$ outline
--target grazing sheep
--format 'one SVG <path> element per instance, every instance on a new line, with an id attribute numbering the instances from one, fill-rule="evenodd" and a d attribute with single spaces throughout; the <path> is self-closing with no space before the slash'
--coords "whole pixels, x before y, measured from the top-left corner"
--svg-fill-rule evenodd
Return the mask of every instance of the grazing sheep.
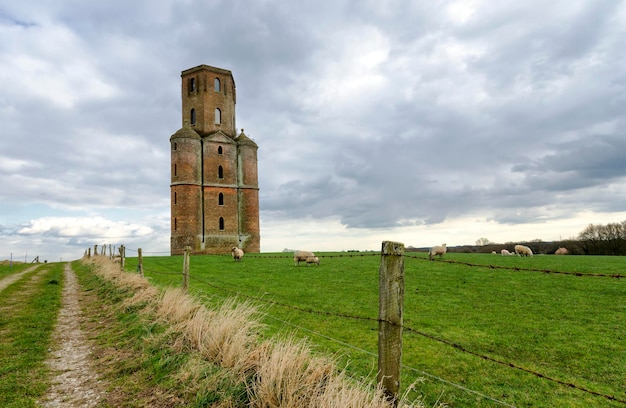
<path id="1" fill-rule="evenodd" d="M 562 246 L 555 251 L 555 255 L 564 255 L 568 254 L 568 250 Z"/>
<path id="2" fill-rule="evenodd" d="M 241 249 L 237 247 L 233 247 L 231 251 L 232 252 L 232 256 L 234 261 L 240 261 L 244 255 L 244 251 Z"/>
<path id="3" fill-rule="evenodd" d="M 501 251 L 501 255 L 504 256 L 510 256 L 514 254 L 510 252 L 506 249 L 502 249 Z"/>
<path id="4" fill-rule="evenodd" d="M 515 248 L 515 253 L 519 256 L 527 256 L 531 257 L 533 256 L 533 252 L 532 251 L 528 246 L 520 245 L 515 245 L 514 250 Z"/>
<path id="5" fill-rule="evenodd" d="M 300 262 L 306 262 L 308 257 L 315 257 L 315 253 L 308 251 L 304 251 L 296 250 L 298 251 L 294 251 L 294 265 L 298 267 Z"/>
<path id="6" fill-rule="evenodd" d="M 320 261 L 318 257 L 316 256 L 311 256 L 306 258 L 306 262 L 307 266 L 310 264 L 317 264 L 318 266 L 320 265 Z"/>
<path id="7" fill-rule="evenodd" d="M 429 253 L 429 259 L 432 260 L 434 256 L 438 255 L 441 260 L 442 256 L 446 253 L 447 249 L 445 243 L 440 246 L 437 246 L 430 248 Z"/>
<path id="8" fill-rule="evenodd" d="M 497 254 L 496 251 L 492 251 L 491 254 Z"/>

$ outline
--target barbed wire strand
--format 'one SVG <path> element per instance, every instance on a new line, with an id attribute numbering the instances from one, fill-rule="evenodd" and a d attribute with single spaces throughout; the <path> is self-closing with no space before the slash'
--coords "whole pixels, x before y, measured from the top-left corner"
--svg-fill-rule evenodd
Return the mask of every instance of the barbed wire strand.
<path id="1" fill-rule="evenodd" d="M 572 272 L 543 269 L 514 267 L 495 265 L 474 264 L 472 263 L 460 261 L 439 259 L 432 262 L 438 262 L 452 264 L 457 264 L 472 267 L 479 267 L 493 269 L 500 269 L 518 271 L 539 272 L 549 274 L 551 273 L 556 274 L 571 275 L 581 277 L 599 277 L 622 278 L 626 277 L 626 275 L 618 274 L 585 273 L 579 272 Z M 428 258 L 416 255 L 410 256 L 405 255 L 405 257 L 425 261 L 430 261 Z"/>
<path id="2" fill-rule="evenodd" d="M 515 408 L 515 406 L 468 388 L 464 386 L 442 378 L 432 374 L 427 373 L 421 370 L 401 364 L 401 367 L 411 370 L 428 377 L 442 382 L 466 392 L 471 393 L 490 400 L 505 406 Z M 284 324 L 295 327 L 300 330 L 311 333 L 315 335 L 340 344 L 345 347 L 351 348 L 360 352 L 371 356 L 377 358 L 377 354 L 342 341 L 328 336 L 316 331 L 304 327 L 292 322 L 286 321 L 275 316 L 267 315 L 267 316 Z"/>
<path id="3" fill-rule="evenodd" d="M 544 269 L 530 268 L 525 268 L 517 266 L 509 266 L 477 264 L 461 261 L 439 259 L 431 262 L 439 262 L 451 264 L 456 264 L 471 267 L 517 271 L 535 272 L 547 274 L 555 274 L 568 275 L 580 277 L 606 277 L 620 279 L 626 276 L 619 273 L 614 274 L 588 273 Z M 351 253 L 332 255 L 317 255 L 319 259 L 344 258 L 369 257 L 373 256 L 380 257 L 381 253 L 371 252 L 364 253 Z M 253 255 L 247 255 L 247 259 L 291 259 L 292 255 L 265 255 L 261 256 Z M 430 261 L 430 259 L 424 256 L 414 255 L 409 255 L 405 253 L 403 256 L 410 259 L 414 259 L 422 261 Z M 228 254 L 202 254 L 202 256 L 207 256 L 228 257 L 232 255 Z M 164 254 L 169 255 L 169 253 L 163 252 L 142 252 L 145 254 Z M 137 249 L 126 249 L 137 252 Z"/>

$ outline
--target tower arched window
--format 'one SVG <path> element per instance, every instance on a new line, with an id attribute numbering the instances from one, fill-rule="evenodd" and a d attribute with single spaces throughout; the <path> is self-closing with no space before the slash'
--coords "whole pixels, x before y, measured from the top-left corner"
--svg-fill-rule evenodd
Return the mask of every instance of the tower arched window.
<path id="1" fill-rule="evenodd" d="M 196 92 L 196 82 L 195 78 L 190 78 L 189 83 L 189 92 Z"/>
<path id="2" fill-rule="evenodd" d="M 195 108 L 192 108 L 190 112 L 190 123 L 191 125 L 195 125 L 196 123 L 196 113 Z"/>
<path id="3" fill-rule="evenodd" d="M 221 217 L 219 219 L 219 230 L 223 231 L 225 228 L 224 223 L 224 219 L 225 218 Z"/>
<path id="4" fill-rule="evenodd" d="M 221 88 L 221 84 L 219 78 L 215 78 L 214 81 L 214 91 L 216 92 L 220 92 Z"/>
<path id="5" fill-rule="evenodd" d="M 176 151 L 177 149 L 177 145 L 176 141 L 173 145 L 173 150 Z"/>
<path id="6" fill-rule="evenodd" d="M 216 108 L 215 111 L 215 124 L 221 124 L 221 110 L 218 108 Z"/>
<path id="7" fill-rule="evenodd" d="M 217 151 L 218 155 L 222 155 L 223 154 L 223 150 L 222 146 L 218 146 L 218 150 Z"/>
<path id="8" fill-rule="evenodd" d="M 223 193 L 219 193 L 218 200 L 218 205 L 223 206 L 224 204 L 224 197 Z"/>
<path id="9" fill-rule="evenodd" d="M 223 167 L 222 166 L 218 166 L 218 177 L 219 179 L 223 179 L 224 177 L 223 171 Z"/>

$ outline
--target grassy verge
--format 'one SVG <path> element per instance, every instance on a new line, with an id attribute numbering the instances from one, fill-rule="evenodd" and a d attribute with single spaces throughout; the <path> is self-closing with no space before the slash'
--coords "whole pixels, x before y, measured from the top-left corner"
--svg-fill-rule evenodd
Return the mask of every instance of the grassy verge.
<path id="1" fill-rule="evenodd" d="M 164 407 L 179 406 L 200 407 L 213 406 L 218 407 L 241 406 L 237 403 L 246 392 L 226 371 L 206 361 L 180 341 L 180 333 L 156 317 L 150 301 L 131 301 L 135 293 L 132 287 L 117 285 L 92 272 L 94 267 L 75 261 L 72 266 L 84 291 L 88 294 L 83 303 L 85 314 L 90 317 L 86 328 L 95 344 L 94 356 L 99 373 L 109 386 L 104 404 L 111 407 Z"/>
<path id="2" fill-rule="evenodd" d="M 37 399 L 41 397 L 48 386 L 48 371 L 44 362 L 48 355 L 49 342 L 61 303 L 61 284 L 63 280 L 63 264 L 47 264 L 24 276 L 19 280 L 0 292 L 0 407 L 35 407 Z"/>
<path id="3" fill-rule="evenodd" d="M 90 325 L 104 325 L 105 329 L 95 330 L 93 337 L 98 346 L 97 358 L 104 377 L 111 385 L 106 402 L 112 406 L 149 406 L 153 407 L 179 405 L 203 407 L 267 407 L 302 408 L 314 406 L 340 406 L 344 408 L 387 408 L 391 406 L 379 388 L 356 382 L 339 370 L 332 359 L 313 355 L 307 343 L 288 337 L 261 342 L 257 310 L 249 304 L 230 299 L 213 308 L 206 308 L 196 297 L 185 294 L 179 289 L 158 290 L 136 274 L 122 272 L 108 260 L 98 257 L 83 265 L 74 265 L 81 285 L 95 297 L 86 310 L 93 320 Z M 418 408 L 422 404 L 400 401 L 399 407 Z"/>

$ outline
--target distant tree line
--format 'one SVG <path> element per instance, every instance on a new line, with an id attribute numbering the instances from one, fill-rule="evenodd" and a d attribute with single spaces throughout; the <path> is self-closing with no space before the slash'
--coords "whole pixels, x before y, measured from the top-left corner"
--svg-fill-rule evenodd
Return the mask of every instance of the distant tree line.
<path id="1" fill-rule="evenodd" d="M 589 255 L 626 255 L 626 220 L 619 223 L 611 223 L 604 225 L 598 225 L 590 224 L 579 234 L 578 239 L 582 253 Z"/>

